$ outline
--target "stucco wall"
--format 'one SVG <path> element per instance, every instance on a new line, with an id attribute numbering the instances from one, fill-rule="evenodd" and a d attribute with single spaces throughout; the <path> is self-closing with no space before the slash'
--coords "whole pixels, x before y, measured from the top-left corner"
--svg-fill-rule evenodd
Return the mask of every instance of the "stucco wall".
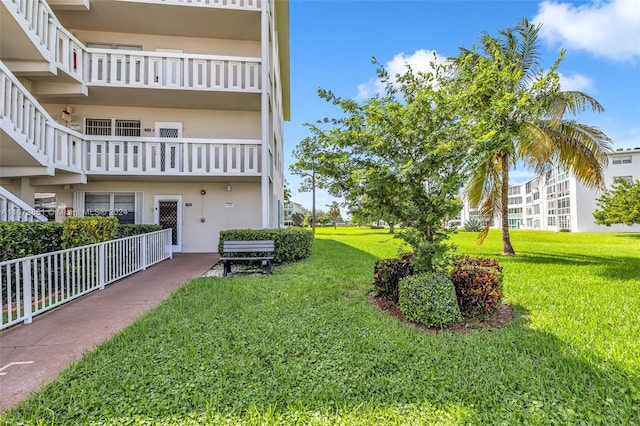
<path id="1" fill-rule="evenodd" d="M 220 231 L 225 229 L 246 228 L 261 228 L 260 186 L 259 182 L 251 183 L 231 182 L 202 183 L 158 182 L 94 182 L 83 185 L 74 185 L 68 190 L 58 187 L 47 186 L 35 187 L 35 192 L 55 192 L 58 205 L 73 206 L 73 191 L 96 192 L 143 192 L 142 212 L 143 222 L 149 224 L 154 223 L 154 197 L 160 195 L 179 195 L 183 198 L 181 203 L 182 215 L 182 252 L 216 252 Z M 226 191 L 227 184 L 231 185 L 231 192 Z M 200 193 L 203 189 L 207 192 L 204 196 Z"/>

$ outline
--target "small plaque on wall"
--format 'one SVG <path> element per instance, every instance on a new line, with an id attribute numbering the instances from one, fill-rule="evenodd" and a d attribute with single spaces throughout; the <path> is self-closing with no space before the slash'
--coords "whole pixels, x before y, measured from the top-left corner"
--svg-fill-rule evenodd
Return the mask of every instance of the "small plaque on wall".
<path id="1" fill-rule="evenodd" d="M 184 206 L 189 207 L 193 205 L 191 204 L 193 203 L 189 202 L 184 204 L 186 205 Z"/>
<path id="2" fill-rule="evenodd" d="M 233 207 L 233 202 L 228 201 L 226 202 L 225 203 L 225 207 L 230 208 L 228 207 Z"/>

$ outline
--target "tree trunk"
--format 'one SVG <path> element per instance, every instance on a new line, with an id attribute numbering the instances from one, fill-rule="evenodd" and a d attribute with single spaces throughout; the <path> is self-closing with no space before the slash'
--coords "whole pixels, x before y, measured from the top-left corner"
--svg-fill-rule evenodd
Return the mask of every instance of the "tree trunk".
<path id="1" fill-rule="evenodd" d="M 312 171 L 312 231 L 315 236 L 316 226 L 316 199 L 315 194 L 316 190 L 315 181 L 315 171 Z"/>
<path id="2" fill-rule="evenodd" d="M 390 228 L 389 232 L 390 234 L 394 234 L 394 222 L 389 222 L 389 228 Z"/>
<path id="3" fill-rule="evenodd" d="M 501 195 L 501 225 L 502 229 L 503 251 L 503 256 L 515 256 L 515 252 L 511 244 L 508 223 L 508 200 L 509 178 L 509 154 L 503 154 L 501 161 L 502 182 Z"/>

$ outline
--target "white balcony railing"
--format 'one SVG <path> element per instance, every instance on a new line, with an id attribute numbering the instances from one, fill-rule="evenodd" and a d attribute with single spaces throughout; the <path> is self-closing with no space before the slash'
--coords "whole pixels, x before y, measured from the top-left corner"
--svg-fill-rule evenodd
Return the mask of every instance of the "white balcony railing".
<path id="1" fill-rule="evenodd" d="M 82 150 L 83 136 L 78 133 L 58 124 L 0 60 L 0 126 L 28 152 L 45 165 L 52 165 L 58 168 L 78 172 L 82 171 L 81 156 Z"/>
<path id="2" fill-rule="evenodd" d="M 204 6 L 222 8 L 257 10 L 261 10 L 262 0 L 154 0 L 159 3 L 178 4 L 200 6 Z"/>
<path id="3" fill-rule="evenodd" d="M 91 140 L 87 142 L 86 159 L 86 174 L 116 174 L 187 175 L 240 175 L 257 176 L 261 173 L 260 154 L 261 140 L 238 140 L 167 138 L 130 138 L 126 140 L 114 137 L 108 140 Z"/>
<path id="4" fill-rule="evenodd" d="M 145 52 L 125 53 L 119 51 L 100 49 L 88 49 L 90 69 L 86 77 L 87 84 L 99 85 L 156 88 L 173 88 L 203 90 L 215 90 L 259 92 L 261 88 L 260 58 L 232 57 L 155 52 Z"/>
<path id="5" fill-rule="evenodd" d="M 13 11 L 23 23 L 30 35 L 40 47 L 46 50 L 46 59 L 55 63 L 57 67 L 83 83 L 99 85 L 177 88 L 188 88 L 202 90 L 258 91 L 261 87 L 260 76 L 260 58 L 242 57 L 218 57 L 220 56 L 137 52 L 133 54 L 124 54 L 120 51 L 97 49 L 89 49 L 59 22 L 45 0 L 6 0 L 13 5 Z M 261 0 L 154 0 L 160 3 L 166 3 L 255 10 L 261 8 Z M 90 70 L 84 70 L 88 62 Z"/>
<path id="6" fill-rule="evenodd" d="M 18 197 L 4 188 L 0 186 L 0 222 L 5 221 L 18 221 L 23 222 L 46 221 L 49 220 L 35 209 L 27 204 Z"/>
<path id="7" fill-rule="evenodd" d="M 207 175 L 259 175 L 261 171 L 260 151 L 261 141 L 252 139 L 133 138 L 115 137 L 97 140 L 67 128 L 57 123 L 27 90 L 0 61 L 0 123 L 6 132 L 44 165 L 52 165 L 57 168 L 79 173 L 108 174 Z"/>
<path id="8" fill-rule="evenodd" d="M 0 324 L 0 330 L 21 322 L 30 323 L 33 317 L 97 289 L 103 289 L 106 285 L 146 268 L 161 261 L 172 257 L 171 228 L 161 231 L 64 250 L 18 259 L 0 262 L 0 306 L 2 313 Z"/>

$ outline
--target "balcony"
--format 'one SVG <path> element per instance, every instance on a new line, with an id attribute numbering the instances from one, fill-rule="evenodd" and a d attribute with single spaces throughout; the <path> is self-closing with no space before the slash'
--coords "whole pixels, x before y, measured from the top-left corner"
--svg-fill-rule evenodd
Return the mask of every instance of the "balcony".
<path id="1" fill-rule="evenodd" d="M 259 41 L 260 37 L 262 0 L 95 0 L 90 2 L 90 10 L 55 9 L 56 16 L 65 28 L 72 30 L 162 35 L 184 37 L 196 37 L 220 39 L 247 40 Z"/>
<path id="2" fill-rule="evenodd" d="M 261 140 L 164 138 L 127 138 L 111 137 L 107 139 L 86 141 L 85 158 L 86 173 L 91 176 L 111 176 L 118 175 L 125 176 L 128 180 L 150 176 L 178 176 L 204 178 L 226 178 L 230 176 L 239 177 L 259 177 L 261 172 Z"/>

